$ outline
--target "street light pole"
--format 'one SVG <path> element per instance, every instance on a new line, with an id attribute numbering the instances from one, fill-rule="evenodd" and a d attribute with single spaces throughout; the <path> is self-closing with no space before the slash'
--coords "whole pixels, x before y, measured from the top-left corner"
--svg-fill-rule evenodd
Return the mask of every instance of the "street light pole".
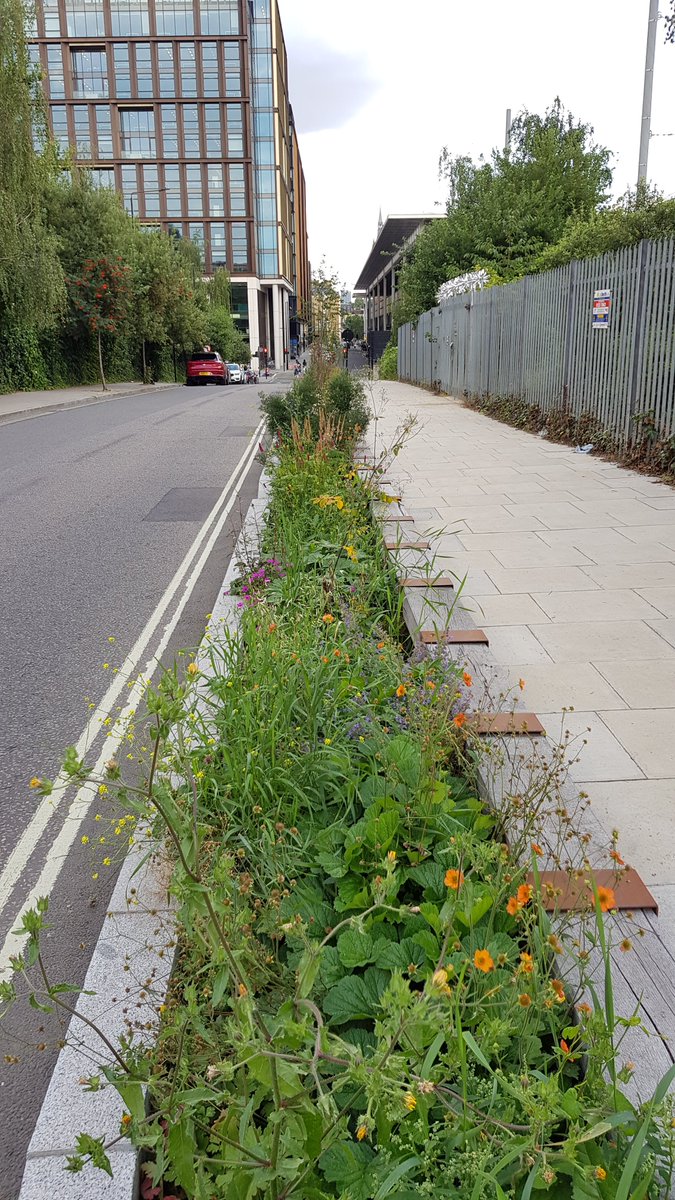
<path id="1" fill-rule="evenodd" d="M 647 181 L 649 146 L 651 134 L 651 116 L 657 26 L 658 22 L 658 0 L 650 0 L 647 39 L 644 82 L 638 177 L 638 187 Z"/>

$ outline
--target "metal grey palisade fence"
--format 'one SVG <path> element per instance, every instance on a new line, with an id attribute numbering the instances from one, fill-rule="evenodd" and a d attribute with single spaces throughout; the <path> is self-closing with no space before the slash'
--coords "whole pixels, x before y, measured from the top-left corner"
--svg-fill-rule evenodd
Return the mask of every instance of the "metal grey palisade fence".
<path id="1" fill-rule="evenodd" d="M 675 434 L 675 240 L 643 241 L 619 251 L 584 260 L 510 284 L 456 296 L 399 330 L 398 357 L 400 378 L 440 389 L 449 394 L 515 396 L 539 407 L 545 412 L 567 407 L 574 415 L 592 414 L 617 443 L 625 445 L 636 430 L 635 418 L 650 414 L 661 434 Z M 607 327 L 594 327 L 594 293 L 603 289 L 610 293 L 611 305 Z"/>

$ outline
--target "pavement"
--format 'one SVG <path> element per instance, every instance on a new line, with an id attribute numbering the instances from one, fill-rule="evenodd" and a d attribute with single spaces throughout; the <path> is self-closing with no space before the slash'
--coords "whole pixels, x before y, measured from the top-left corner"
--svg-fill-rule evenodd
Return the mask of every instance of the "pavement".
<path id="1" fill-rule="evenodd" d="M 211 612 L 249 502 L 257 492 L 259 466 L 251 462 L 257 441 L 259 387 L 188 389 L 181 385 L 114 395 L 101 404 L 83 404 L 10 422 L 0 434 L 0 559 L 4 568 L 0 595 L 0 693 L 4 698 L 0 734 L 0 968 L 4 965 L 20 911 L 34 894 L 52 895 L 45 958 L 53 978 L 82 985 L 115 881 L 115 856 L 109 869 L 102 865 L 103 849 L 93 850 L 102 826 L 62 803 L 43 805 L 28 783 L 33 775 L 54 778 L 65 747 L 78 741 L 91 720 L 89 761 L 105 751 L 117 714 L 130 692 L 120 667 L 126 659 L 130 682 L 157 659 L 170 664 L 179 648 L 197 646 Z M 56 1056 L 57 1043 L 63 1031 L 56 1018 L 21 1007 L 11 1011 L 0 1027 L 0 1117 L 3 1169 L 0 1198 L 16 1200 L 27 1147 Z"/>
<path id="2" fill-rule="evenodd" d="M 129 395 L 150 394 L 176 385 L 165 383 L 145 385 L 140 382 L 110 384 L 106 392 L 98 385 L 86 385 L 75 387 L 37 391 L 25 391 L 6 394 L 0 394 L 0 423 L 72 407 L 108 401 Z"/>
<path id="3" fill-rule="evenodd" d="M 408 412 L 418 414 L 419 429 L 396 459 L 393 476 L 420 531 L 444 530 L 437 542 L 440 568 L 467 580 L 459 601 L 489 635 L 492 654 L 509 672 L 515 695 L 522 678 L 526 708 L 537 713 L 551 735 L 570 730 L 579 759 L 570 775 L 591 800 L 593 811 L 609 833 L 618 827 L 622 853 L 653 891 L 664 913 L 675 914 L 675 490 L 662 482 L 509 427 L 466 408 L 461 401 L 401 383 L 377 384 L 380 445 L 389 443 Z"/>

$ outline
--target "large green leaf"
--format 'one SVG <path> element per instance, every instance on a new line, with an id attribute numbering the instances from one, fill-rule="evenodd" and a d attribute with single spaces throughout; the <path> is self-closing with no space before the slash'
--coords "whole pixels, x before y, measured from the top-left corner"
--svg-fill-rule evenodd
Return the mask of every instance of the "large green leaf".
<path id="1" fill-rule="evenodd" d="M 391 971 L 398 970 L 405 971 L 410 964 L 417 966 L 423 965 L 427 959 L 426 951 L 415 939 L 408 937 L 399 942 L 379 941 L 375 943 L 375 953 L 372 960 L 378 968 Z"/>
<path id="2" fill-rule="evenodd" d="M 339 981 L 327 994 L 324 1001 L 324 1008 L 334 1025 L 341 1024 L 354 1020 L 370 1018 L 377 1015 L 379 1008 L 379 1002 L 390 978 L 387 972 L 371 967 L 362 975 L 350 974 Z"/>
<path id="3" fill-rule="evenodd" d="M 374 960 L 374 950 L 375 944 L 371 934 L 359 929 L 349 928 L 340 935 L 337 942 L 337 948 L 340 960 L 344 966 L 350 969 L 368 964 Z"/>
<path id="4" fill-rule="evenodd" d="M 373 1150 L 365 1143 L 352 1142 L 348 1143 L 341 1142 L 325 1151 L 319 1160 L 319 1167 L 327 1181 L 338 1185 L 342 1194 L 347 1188 L 352 1189 L 362 1183 L 374 1156 Z"/>
<path id="5" fill-rule="evenodd" d="M 188 1194 L 193 1194 L 196 1185 L 194 1161 L 196 1150 L 196 1146 L 192 1122 L 185 1119 L 172 1123 L 168 1136 L 168 1153 L 173 1175 L 176 1181 Z"/>
<path id="6" fill-rule="evenodd" d="M 402 781 L 410 788 L 414 788 L 419 784 L 421 768 L 421 749 L 414 739 L 404 734 L 400 734 L 390 739 L 386 749 L 386 760 L 395 767 Z"/>

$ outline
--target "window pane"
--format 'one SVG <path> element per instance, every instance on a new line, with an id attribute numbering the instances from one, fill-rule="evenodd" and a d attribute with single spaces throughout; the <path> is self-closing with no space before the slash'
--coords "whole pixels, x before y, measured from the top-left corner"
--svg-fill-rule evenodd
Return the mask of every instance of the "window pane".
<path id="1" fill-rule="evenodd" d="M 181 95 L 188 97 L 197 97 L 196 59 L 194 43 L 180 43 Z"/>
<path id="2" fill-rule="evenodd" d="M 206 151 L 207 157 L 213 157 L 222 158 L 221 120 L 220 119 L 220 106 L 216 104 L 206 104 L 204 107 L 206 140 Z"/>
<path id="3" fill-rule="evenodd" d="M 152 109 L 120 109 L 121 148 L 123 157 L 156 157 L 156 146 L 154 124 L 154 114 Z"/>
<path id="4" fill-rule="evenodd" d="M 191 0 L 155 0 L 157 31 L 158 35 L 185 35 L 194 33 L 194 15 Z"/>
<path id="5" fill-rule="evenodd" d="M 259 267 L 259 273 L 263 276 L 274 276 L 278 275 L 278 258 L 276 253 L 270 252 L 265 252 L 258 255 Z"/>
<path id="6" fill-rule="evenodd" d="M 115 173 L 113 168 L 108 169 L 96 169 L 91 171 L 91 176 L 94 187 L 99 188 L 106 188 L 115 189 Z"/>
<path id="7" fill-rule="evenodd" d="M 73 93 L 74 97 L 107 97 L 108 93 L 107 62 L 105 48 L 71 50 L 71 58 Z M 49 72 L 51 81 L 53 79 L 51 62 L 50 60 Z M 50 57 L 55 48 L 50 47 L 48 52 Z M 58 52 L 60 58 L 60 48 Z"/>
<path id="8" fill-rule="evenodd" d="M 150 31 L 147 0 L 110 0 L 112 36 L 137 36 L 148 35 Z"/>
<path id="9" fill-rule="evenodd" d="M 256 169 L 256 191 L 259 196 L 271 196 L 276 197 L 276 172 L 272 169 Z"/>
<path id="10" fill-rule="evenodd" d="M 160 217 L 160 203 L 158 173 L 158 168 L 156 165 L 146 166 L 142 168 L 143 172 L 144 190 L 144 201 L 145 215 L 148 217 Z"/>
<path id="11" fill-rule="evenodd" d="M 228 97 L 236 97 L 241 96 L 241 75 L 240 52 L 239 43 L 225 43 L 223 48 L 224 50 L 225 68 L 225 95 Z"/>
<path id="12" fill-rule="evenodd" d="M 242 106 L 237 104 L 231 104 L 227 106 L 227 143 L 228 157 L 232 158 L 243 157 L 244 153 L 243 124 L 243 119 Z"/>
<path id="13" fill-rule="evenodd" d="M 131 95 L 131 83 L 129 59 L 129 47 L 126 45 L 114 45 L 114 63 L 116 96 L 119 98 L 129 98 Z"/>
<path id="14" fill-rule="evenodd" d="M 180 216 L 182 212 L 180 185 L 180 168 L 178 164 L 166 164 L 164 167 L 164 174 L 166 193 L 166 210 L 168 216 Z"/>
<path id="15" fill-rule="evenodd" d="M 137 216 L 139 215 L 139 205 L 138 184 L 135 164 L 131 166 L 124 166 L 121 168 L 122 182 L 122 188 L 125 207 L 130 214 Z"/>
<path id="16" fill-rule="evenodd" d="M 203 223 L 190 223 L 188 226 L 188 233 L 189 239 L 197 245 L 202 253 L 204 248 L 204 227 Z"/>
<path id="17" fill-rule="evenodd" d="M 273 97 L 272 84 L 268 82 L 258 82 L 254 84 L 253 93 L 254 105 L 256 109 L 273 108 Z"/>
<path id="18" fill-rule="evenodd" d="M 201 168 L 197 166 L 186 166 L 186 173 L 187 192 L 188 206 L 188 214 L 192 216 L 203 216 L 202 181 L 202 175 Z"/>
<path id="19" fill-rule="evenodd" d="M 225 225 L 221 223 L 211 223 L 210 228 L 211 256 L 213 266 L 226 264 L 227 258 Z"/>
<path id="20" fill-rule="evenodd" d="M 168 96 L 175 97 L 176 91 L 174 73 L 174 49 L 172 43 L 158 43 L 157 47 L 159 76 L 159 92 L 160 96 Z"/>
<path id="21" fill-rule="evenodd" d="M 232 250 L 232 261 L 233 267 L 245 268 L 248 264 L 248 235 L 246 223 L 233 223 L 231 226 Z"/>
<path id="22" fill-rule="evenodd" d="M 60 36 L 60 26 L 58 6 L 58 0 L 43 0 L 43 8 L 45 36 Z"/>
<path id="23" fill-rule="evenodd" d="M 245 216 L 247 212 L 245 178 L 243 166 L 230 164 L 228 170 L 230 201 L 230 212 L 232 216 Z"/>
<path id="24" fill-rule="evenodd" d="M 50 113 L 53 136 L 60 149 L 65 153 L 69 147 L 69 139 L 66 107 L 62 105 L 50 105 Z"/>
<path id="25" fill-rule="evenodd" d="M 89 124 L 89 109 L 87 105 L 75 105 L 73 108 L 73 113 L 75 137 L 75 148 L 77 156 L 83 158 L 92 158 L 91 140 Z"/>
<path id="26" fill-rule="evenodd" d="M 201 157 L 200 147 L 199 126 L 199 110 L 197 105 L 182 105 L 184 136 L 184 155 L 188 158 L 197 158 Z"/>
<path id="27" fill-rule="evenodd" d="M 272 198 L 259 198 L 257 201 L 257 214 L 259 222 L 276 222 L 277 218 L 277 211 L 276 200 Z"/>
<path id="28" fill-rule="evenodd" d="M 274 142 L 270 139 L 257 139 L 255 150 L 257 163 L 263 166 L 268 166 L 273 165 L 275 160 L 274 153 Z"/>
<path id="29" fill-rule="evenodd" d="M 264 251 L 275 250 L 277 247 L 277 225 L 262 225 L 258 227 L 258 240 L 259 248 Z"/>
<path id="30" fill-rule="evenodd" d="M 66 19 L 68 36 L 81 37 L 103 37 L 105 33 L 103 7 L 103 0 L 66 0 Z"/>
<path id="31" fill-rule="evenodd" d="M 208 182 L 209 212 L 211 216 L 224 216 L 225 211 L 224 202 L 223 167 L 219 164 L 210 164 L 208 168 Z"/>
<path id="32" fill-rule="evenodd" d="M 176 111 L 176 105 L 163 104 L 160 109 L 161 117 L 163 145 L 163 152 L 166 157 L 173 156 L 177 157 L 179 153 L 178 144 L 178 133 Z"/>
<path id="33" fill-rule="evenodd" d="M 254 119 L 254 132 L 257 137 L 272 138 L 274 134 L 273 117 L 273 112 L 256 112 Z"/>
<path id="34" fill-rule="evenodd" d="M 106 105 L 97 105 L 95 109 L 95 113 L 97 136 L 97 155 L 98 159 L 113 158 L 113 147 L 111 113 L 110 107 Z"/>
<path id="35" fill-rule="evenodd" d="M 237 35 L 239 31 L 238 0 L 200 0 L 199 6 L 200 10 L 201 30 L 203 34 Z"/>
<path id="36" fill-rule="evenodd" d="M 137 93 L 140 98 L 149 98 L 153 96 L 152 68 L 150 47 L 149 43 L 136 43 L 135 49 L 136 59 L 137 85 Z"/>
<path id="37" fill-rule="evenodd" d="M 201 45 L 203 80 L 203 88 L 205 96 L 220 96 L 220 85 L 218 55 L 218 48 L 216 43 L 206 42 Z"/>

